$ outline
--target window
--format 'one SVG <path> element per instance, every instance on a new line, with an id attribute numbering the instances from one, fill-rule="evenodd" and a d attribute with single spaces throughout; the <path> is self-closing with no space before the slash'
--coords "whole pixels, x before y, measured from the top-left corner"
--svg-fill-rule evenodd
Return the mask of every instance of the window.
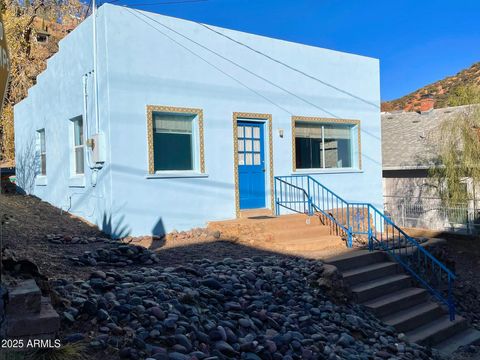
<path id="1" fill-rule="evenodd" d="M 80 115 L 72 120 L 73 126 L 73 154 L 74 164 L 73 171 L 75 175 L 80 175 L 84 174 L 84 146 L 83 123 L 83 119 Z"/>
<path id="2" fill-rule="evenodd" d="M 42 43 L 47 43 L 48 41 L 48 35 L 44 34 L 37 34 L 36 38 L 37 42 Z"/>
<path id="3" fill-rule="evenodd" d="M 193 142 L 192 136 L 193 132 L 193 123 L 194 115 L 172 114 L 159 113 L 153 112 L 153 135 L 154 157 L 154 167 L 155 171 L 173 170 L 193 170 L 194 166 Z"/>
<path id="4" fill-rule="evenodd" d="M 204 173 L 203 156 L 203 118 L 201 110 L 194 109 L 152 106 L 147 107 L 149 125 L 149 173 L 175 172 L 178 171 Z"/>
<path id="5" fill-rule="evenodd" d="M 320 169 L 343 168 L 353 168 L 358 167 L 354 154 L 359 146 L 358 140 L 354 141 L 358 136 L 358 123 L 339 123 L 316 121 L 294 121 L 294 131 L 295 169 Z"/>
<path id="6" fill-rule="evenodd" d="M 46 154 L 45 133 L 45 129 L 42 129 L 37 131 L 38 140 L 39 156 L 40 164 L 39 169 L 40 175 L 45 176 L 46 176 Z"/>

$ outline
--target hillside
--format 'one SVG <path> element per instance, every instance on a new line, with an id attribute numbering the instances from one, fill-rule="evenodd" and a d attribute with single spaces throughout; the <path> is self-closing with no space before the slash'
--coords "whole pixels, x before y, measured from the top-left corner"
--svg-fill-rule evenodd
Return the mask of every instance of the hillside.
<path id="1" fill-rule="evenodd" d="M 449 93 L 459 85 L 480 84 L 480 62 L 477 62 L 470 67 L 461 71 L 454 75 L 421 88 L 405 96 L 395 100 L 384 102 L 382 104 L 382 111 L 402 110 L 409 111 L 417 111 L 420 104 L 420 97 L 423 95 L 428 94 L 432 95 L 435 101 L 435 107 L 440 108 L 448 106 L 447 101 Z"/>

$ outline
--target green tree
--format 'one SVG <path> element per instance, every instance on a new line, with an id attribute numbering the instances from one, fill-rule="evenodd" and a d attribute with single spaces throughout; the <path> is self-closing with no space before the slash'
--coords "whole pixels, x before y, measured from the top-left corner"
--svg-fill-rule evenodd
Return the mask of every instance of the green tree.
<path id="1" fill-rule="evenodd" d="M 480 93 L 479 86 L 471 85 L 463 85 L 453 88 L 447 100 L 448 106 L 458 106 L 476 104 L 480 104 Z"/>
<path id="2" fill-rule="evenodd" d="M 480 184 L 480 87 L 472 85 L 457 87 L 449 96 L 448 103 L 452 106 L 465 106 L 454 120 L 444 121 L 440 126 L 440 134 L 438 141 L 439 154 L 437 165 L 430 170 L 430 175 L 435 181 L 441 197 L 445 204 L 449 205 L 458 204 L 465 204 L 471 197 L 463 179 L 470 178 L 473 184 Z"/>

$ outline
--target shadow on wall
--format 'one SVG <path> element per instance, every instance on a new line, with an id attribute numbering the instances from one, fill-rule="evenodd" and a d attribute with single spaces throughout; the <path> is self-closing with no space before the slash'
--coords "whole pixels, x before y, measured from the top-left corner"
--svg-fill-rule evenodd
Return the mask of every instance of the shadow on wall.
<path id="1" fill-rule="evenodd" d="M 112 214 L 104 213 L 102 217 L 102 222 L 100 228 L 103 232 L 109 235 L 114 239 L 118 239 L 130 236 L 131 228 L 125 222 L 125 215 L 120 216 L 117 223 L 113 226 L 112 218 Z M 160 218 L 155 224 L 152 229 L 151 235 L 157 238 L 163 238 L 167 234 L 164 225 L 162 218 Z"/>
<path id="2" fill-rule="evenodd" d="M 101 230 L 112 238 L 115 239 L 119 239 L 125 237 L 129 235 L 131 230 L 126 223 L 124 225 L 125 215 L 120 216 L 118 222 L 114 227 L 112 224 L 112 215 L 110 214 L 104 213 L 102 219 Z"/>
<path id="3" fill-rule="evenodd" d="M 152 235 L 158 237 L 162 237 L 166 235 L 166 231 L 164 226 L 162 218 L 159 218 L 159 219 L 152 229 Z"/>
<path id="4" fill-rule="evenodd" d="M 16 154 L 16 178 L 17 192 L 21 194 L 29 194 L 33 193 L 35 182 L 35 178 L 37 174 L 39 160 L 36 155 L 36 146 L 35 139 L 33 138 L 29 141 L 28 141 L 20 152 Z"/>

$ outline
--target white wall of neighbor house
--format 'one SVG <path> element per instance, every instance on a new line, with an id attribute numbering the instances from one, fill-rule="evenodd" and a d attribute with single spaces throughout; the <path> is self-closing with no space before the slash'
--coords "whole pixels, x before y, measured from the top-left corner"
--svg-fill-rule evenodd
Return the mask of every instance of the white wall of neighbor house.
<path id="1" fill-rule="evenodd" d="M 436 181 L 429 177 L 427 169 L 411 169 L 409 170 L 387 170 L 383 172 L 384 202 L 385 209 L 398 225 L 408 227 L 413 227 L 460 232 L 478 232 L 480 200 L 478 194 L 479 186 L 474 186 L 472 179 L 466 178 L 463 181 L 468 192 L 470 200 L 463 204 L 445 204 L 442 200 Z"/>
<path id="2" fill-rule="evenodd" d="M 126 8 L 105 4 L 98 11 L 99 30 L 99 78 L 102 131 L 106 134 L 107 158 L 105 166 L 98 174 L 97 187 L 90 187 L 91 172 L 86 165 L 85 187 L 69 187 L 70 173 L 68 120 L 83 113 L 82 75 L 92 69 L 90 18 L 62 41 L 59 53 L 49 60 L 49 65 L 27 98 L 15 108 L 17 156 L 19 156 L 28 137 L 40 128 L 46 128 L 47 164 L 47 185 L 32 186 L 32 192 L 49 202 L 99 224 L 115 235 L 142 235 L 205 226 L 208 221 L 230 219 L 236 217 L 233 129 L 233 112 L 272 114 L 273 166 L 275 175 L 310 174 L 347 200 L 370 202 L 382 208 L 382 198 L 379 62 L 375 59 L 217 28 L 221 32 L 319 79 L 332 87 L 310 79 L 226 39 L 195 23 L 150 13 L 145 14 L 175 31 L 170 30 L 134 11 Z M 200 109 L 203 113 L 205 171 L 201 174 L 176 173 L 168 177 L 149 174 L 147 105 Z M 361 167 L 351 169 L 293 170 L 291 116 L 360 120 Z M 242 69 L 205 49 L 210 49 L 247 69 Z M 265 152 L 268 160 L 268 131 L 265 127 Z M 266 197 L 270 194 L 270 181 L 266 175 Z M 205 47 L 192 43 L 177 33 L 192 39 Z M 252 72 L 271 82 L 258 78 Z"/>

